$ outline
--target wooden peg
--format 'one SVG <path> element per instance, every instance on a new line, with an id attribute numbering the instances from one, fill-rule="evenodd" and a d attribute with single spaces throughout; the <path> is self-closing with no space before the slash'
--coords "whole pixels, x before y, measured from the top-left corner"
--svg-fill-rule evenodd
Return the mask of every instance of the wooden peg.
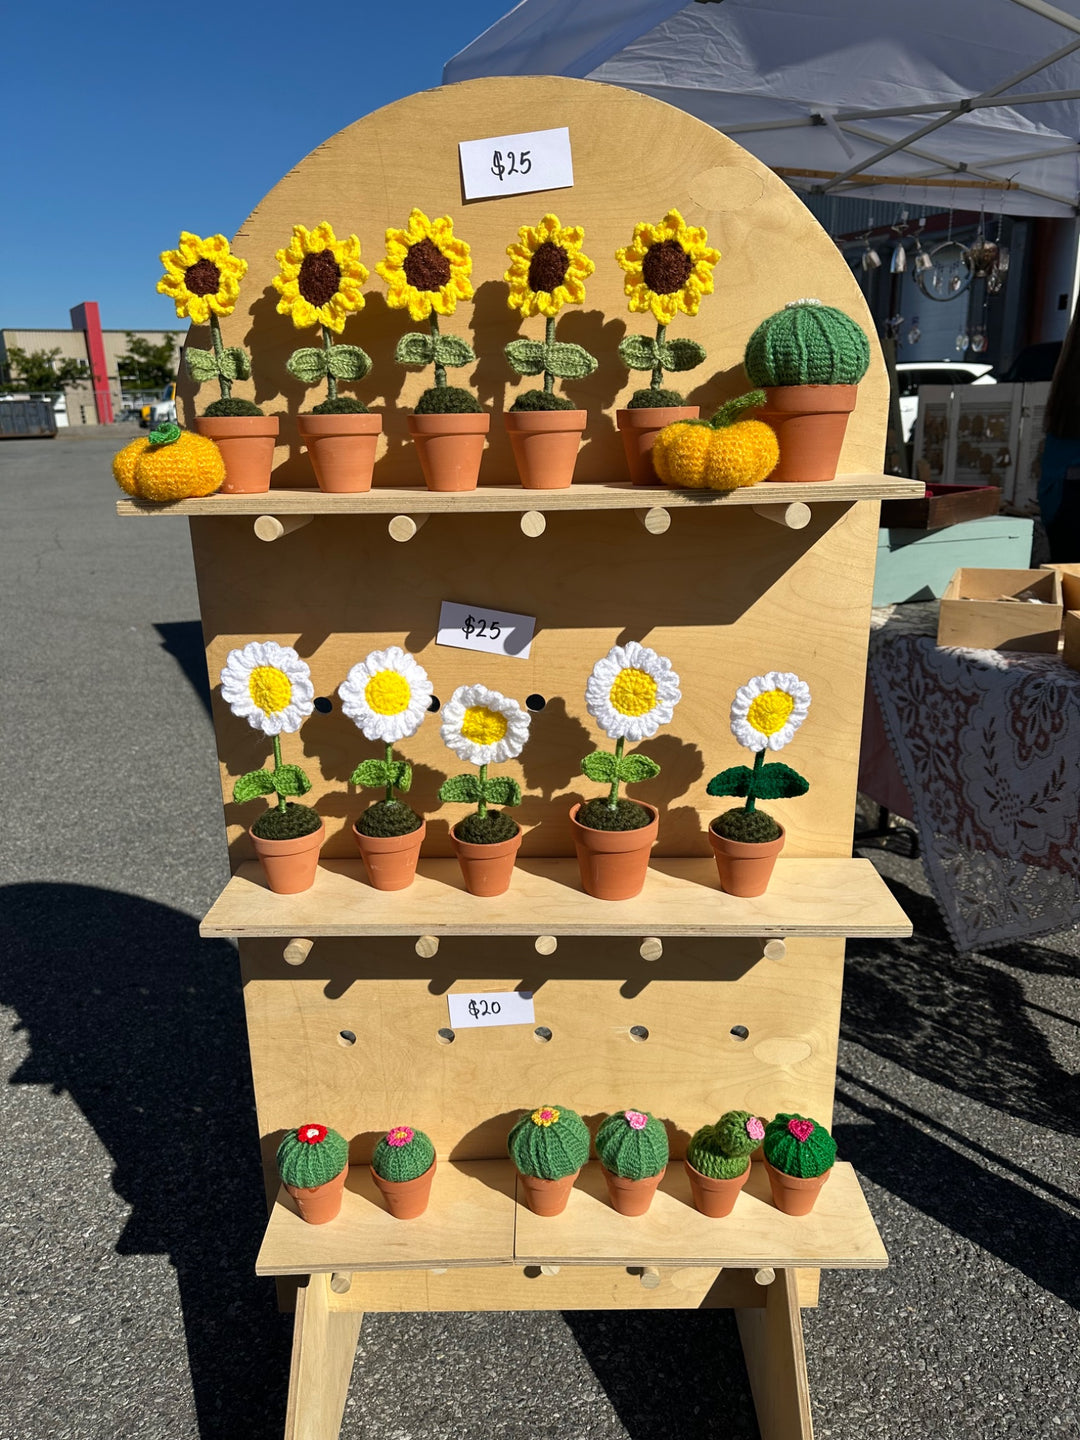
<path id="1" fill-rule="evenodd" d="M 330 1287 L 333 1292 L 339 1294 L 343 1294 L 348 1293 L 351 1288 L 352 1282 L 352 1274 L 348 1272 L 332 1272 L 330 1282 Z"/>
<path id="2" fill-rule="evenodd" d="M 786 944 L 784 940 L 780 939 L 772 939 L 765 943 L 763 951 L 764 958 L 777 961 L 783 960 L 786 955 Z"/>
<path id="3" fill-rule="evenodd" d="M 646 510 L 637 510 L 633 512 L 649 534 L 658 535 L 666 533 L 672 523 L 670 513 L 665 507 L 655 506 Z"/>
<path id="4" fill-rule="evenodd" d="M 427 522 L 429 515 L 424 513 L 413 516 L 405 514 L 392 516 L 388 524 L 388 532 L 391 538 L 396 541 L 404 543 L 412 539 Z"/>
<path id="5" fill-rule="evenodd" d="M 537 538 L 545 532 L 547 524 L 546 517 L 541 511 L 530 510 L 522 513 L 520 520 L 520 527 L 523 534 L 530 538 Z"/>
<path id="6" fill-rule="evenodd" d="M 541 1264 L 540 1269 L 541 1275 L 548 1276 L 554 1276 L 560 1274 L 560 1266 L 552 1264 Z"/>
<path id="7" fill-rule="evenodd" d="M 642 1268 L 640 1275 L 640 1283 L 643 1288 L 652 1290 L 659 1287 L 661 1280 L 659 1269 L 652 1266 L 647 1266 Z"/>
<path id="8" fill-rule="evenodd" d="M 283 947 L 283 958 L 289 965 L 298 966 L 305 962 L 314 944 L 313 939 L 299 938 L 293 938 Z"/>
<path id="9" fill-rule="evenodd" d="M 421 935 L 415 943 L 415 952 L 421 959 L 433 959 L 439 951 L 440 941 L 439 937 L 431 935 Z"/>
<path id="10" fill-rule="evenodd" d="M 798 530 L 805 528 L 810 522 L 812 513 L 809 505 L 801 501 L 795 501 L 787 504 L 761 505 L 751 507 L 758 516 L 789 529 Z"/>
<path id="11" fill-rule="evenodd" d="M 261 541 L 272 542 L 311 523 L 314 515 L 294 515 L 276 516 L 269 513 L 257 517 L 254 522 L 254 533 Z"/>
<path id="12" fill-rule="evenodd" d="M 762 1267 L 755 1272 L 754 1279 L 757 1284 L 763 1286 L 771 1285 L 776 1279 L 775 1270 L 771 1267 Z"/>
<path id="13" fill-rule="evenodd" d="M 663 956 L 663 943 L 659 937 L 646 937 L 642 942 L 639 948 L 639 952 L 641 959 L 647 962 L 656 962 Z"/>
<path id="14" fill-rule="evenodd" d="M 534 942 L 534 948 L 537 954 L 544 956 L 549 956 L 557 950 L 558 942 L 557 937 L 550 935 L 541 935 L 536 938 Z"/>

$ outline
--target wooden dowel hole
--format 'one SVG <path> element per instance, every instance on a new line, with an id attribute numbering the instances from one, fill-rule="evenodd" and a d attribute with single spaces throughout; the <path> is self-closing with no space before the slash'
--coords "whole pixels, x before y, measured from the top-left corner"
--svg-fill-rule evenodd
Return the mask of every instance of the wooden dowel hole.
<path id="1" fill-rule="evenodd" d="M 539 1043 L 548 1043 L 552 1038 L 552 1031 L 547 1026 L 537 1026 L 533 1032 L 535 1040 Z"/>
<path id="2" fill-rule="evenodd" d="M 438 1029 L 436 1037 L 440 1044 L 448 1045 L 453 1043 L 457 1037 L 454 1030 L 447 1027 Z"/>
<path id="3" fill-rule="evenodd" d="M 634 1025 L 629 1028 L 629 1035 L 631 1040 L 637 1043 L 642 1043 L 648 1040 L 650 1033 L 648 1028 L 642 1025 Z"/>
<path id="4" fill-rule="evenodd" d="M 338 1035 L 338 1043 L 347 1049 L 356 1044 L 356 1033 L 350 1030 L 341 1030 Z"/>
<path id="5" fill-rule="evenodd" d="M 743 1025 L 736 1025 L 730 1028 L 730 1033 L 736 1041 L 743 1042 L 749 1038 L 749 1031 L 747 1027 Z"/>

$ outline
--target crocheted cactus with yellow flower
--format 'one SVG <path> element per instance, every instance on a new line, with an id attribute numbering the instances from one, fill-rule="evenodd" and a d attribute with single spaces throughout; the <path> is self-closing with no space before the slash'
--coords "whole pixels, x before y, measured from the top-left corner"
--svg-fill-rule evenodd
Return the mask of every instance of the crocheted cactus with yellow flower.
<path id="1" fill-rule="evenodd" d="M 210 495 L 220 488 L 225 476 L 224 461 L 218 448 L 211 439 L 183 430 L 174 423 L 169 423 L 132 442 L 117 453 L 112 462 L 113 474 L 122 490 L 136 498 L 160 502 L 174 501 L 190 497 Z"/>
<path id="2" fill-rule="evenodd" d="M 386 837 L 406 834 L 417 830 L 423 821 L 411 807 L 395 798 L 395 790 L 407 794 L 412 782 L 412 765 L 394 757 L 394 744 L 415 734 L 429 711 L 433 687 L 423 666 L 398 646 L 370 652 L 364 660 L 353 665 L 338 691 L 344 714 L 355 723 L 367 739 L 384 745 L 384 757 L 361 760 L 350 777 L 350 783 L 359 786 L 384 789 L 384 798 L 368 807 L 355 825 L 362 834 Z"/>
<path id="3" fill-rule="evenodd" d="M 566 1107 L 542 1105 L 522 1117 L 509 1132 L 508 1152 L 516 1167 L 522 1174 L 550 1181 L 559 1180 L 580 1170 L 589 1159 L 590 1139 L 588 1128 L 578 1113 Z"/>
<path id="4" fill-rule="evenodd" d="M 709 246 L 706 228 L 686 224 L 679 210 L 672 208 L 658 225 L 642 221 L 635 226 L 632 244 L 616 250 L 616 259 L 625 273 L 624 289 L 631 313 L 652 313 L 657 323 L 656 337 L 629 335 L 619 343 L 619 355 L 630 370 L 651 371 L 650 387 L 636 391 L 629 402 L 629 408 L 683 406 L 683 394 L 663 387 L 665 371 L 685 372 L 702 364 L 707 355 L 700 343 L 687 339 L 667 340 L 667 329 L 680 311 L 692 317 L 697 315 L 702 297 L 713 292 L 713 269 L 720 259 L 720 252 Z"/>
<path id="5" fill-rule="evenodd" d="M 707 488 L 724 491 L 756 484 L 767 478 L 779 461 L 779 445 L 774 431 L 762 421 L 748 416 L 747 412 L 765 404 L 766 397 L 763 391 L 754 391 L 727 401 L 708 421 L 691 419 L 678 421 L 666 426 L 657 434 L 652 451 L 653 465 L 659 478 L 674 488 Z"/>
<path id="6" fill-rule="evenodd" d="M 435 384 L 420 395 L 414 413 L 479 413 L 483 408 L 469 390 L 447 385 L 446 370 L 474 364 L 477 358 L 470 344 L 459 337 L 441 334 L 438 317 L 454 315 L 458 302 L 472 300 L 474 291 L 470 279 L 472 264 L 469 244 L 454 235 L 452 217 L 443 216 L 431 221 L 420 208 L 412 209 L 406 227 L 386 229 L 386 255 L 374 268 L 388 285 L 387 306 L 406 309 L 416 323 L 428 319 L 429 333 L 411 332 L 401 337 L 395 351 L 396 362 L 415 369 L 433 365 Z"/>
<path id="7" fill-rule="evenodd" d="M 247 271 L 247 262 L 231 253 L 229 241 L 220 233 L 204 239 L 190 232 L 181 232 L 177 249 L 160 253 L 165 272 L 155 288 L 173 300 L 178 317 L 199 325 L 210 323 L 213 350 L 185 347 L 185 361 L 188 374 L 199 386 L 217 378 L 221 397 L 202 412 L 208 417 L 249 416 L 264 414 L 253 402 L 232 396 L 232 382 L 251 378 L 250 358 L 242 348 L 224 346 L 219 319 L 231 315 L 238 301 L 240 284 Z"/>
<path id="8" fill-rule="evenodd" d="M 728 810 L 712 822 L 712 828 L 724 838 L 745 843 L 767 843 L 779 838 L 782 830 L 773 818 L 755 808 L 759 799 L 792 798 L 806 794 L 810 783 L 784 762 L 765 763 L 765 751 L 778 751 L 790 743 L 808 715 L 811 699 L 809 687 L 791 672 L 770 672 L 754 677 L 738 689 L 730 711 L 730 730 L 741 745 L 755 752 L 753 769 L 744 765 L 727 768 L 708 781 L 707 792 L 710 796 L 746 796 L 745 806 Z"/>
<path id="9" fill-rule="evenodd" d="M 521 803 L 522 793 L 519 783 L 511 777 L 488 775 L 488 767 L 519 756 L 528 740 L 531 716 L 517 701 L 479 684 L 458 687 L 442 709 L 441 736 L 445 745 L 461 759 L 477 766 L 479 773 L 449 777 L 441 786 L 437 797 L 445 803 L 476 803 L 476 811 L 454 826 L 453 833 L 459 840 L 473 844 L 498 844 L 514 837 L 520 827 L 506 811 L 489 810 L 489 805 L 515 806 Z"/>
<path id="10" fill-rule="evenodd" d="M 625 645 L 616 645 L 595 664 L 586 686 L 586 708 L 601 728 L 615 743 L 614 753 L 598 749 L 581 760 L 581 772 L 590 779 L 608 785 L 608 795 L 585 802 L 576 813 L 577 823 L 598 830 L 621 831 L 637 829 L 652 823 L 651 813 L 641 805 L 619 796 L 620 783 L 640 783 L 660 774 L 660 765 L 640 752 L 624 754 L 626 739 L 636 742 L 653 736 L 661 726 L 670 723 L 674 708 L 681 698 L 678 677 L 669 659 L 633 640 Z"/>
<path id="11" fill-rule="evenodd" d="M 510 342 L 503 350 L 510 365 L 519 376 L 543 376 L 543 388 L 527 391 L 515 398 L 512 411 L 571 409 L 575 406 L 567 397 L 554 393 L 555 379 L 581 379 L 597 369 L 597 360 L 580 345 L 556 341 L 556 318 L 564 305 L 585 302 L 585 280 L 594 273 L 595 265 L 581 250 L 585 232 L 581 226 L 562 227 L 557 217 L 549 212 L 535 227 L 526 225 L 519 228 L 519 239 L 506 247 L 511 263 L 504 276 L 509 288 L 508 305 L 525 319 L 541 314 L 545 316 L 545 338 L 543 342 L 521 338 Z"/>
<path id="12" fill-rule="evenodd" d="M 338 395 L 338 382 L 357 382 L 371 371 L 371 358 L 357 345 L 334 344 L 333 336 L 342 332 L 348 314 L 359 312 L 365 304 L 362 288 L 370 273 L 360 261 L 361 245 L 355 233 L 339 242 L 330 223 L 324 221 L 311 230 L 295 224 L 290 244 L 275 253 L 280 272 L 271 281 L 280 296 L 277 313 L 290 316 L 297 329 L 321 326 L 323 347 L 305 347 L 295 350 L 285 363 L 288 370 L 308 387 L 327 380 L 327 399 L 313 408 L 314 414 L 369 413 L 367 406 L 354 397 Z"/>

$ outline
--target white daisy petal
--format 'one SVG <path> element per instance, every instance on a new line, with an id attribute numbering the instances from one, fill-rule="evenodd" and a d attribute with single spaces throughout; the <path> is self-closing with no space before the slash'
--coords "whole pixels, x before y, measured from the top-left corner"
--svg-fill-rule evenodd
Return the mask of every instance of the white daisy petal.
<path id="1" fill-rule="evenodd" d="M 474 765 L 500 764 L 519 755 L 528 739 L 531 715 L 514 700 L 481 685 L 459 686 L 442 708 L 441 736 L 445 745 L 462 760 Z"/>
<path id="2" fill-rule="evenodd" d="M 407 652 L 394 645 L 385 650 L 371 652 L 363 661 L 354 665 L 338 690 L 344 712 L 361 730 L 367 739 L 392 744 L 415 733 L 428 713 L 433 687 L 425 669 Z"/>
<path id="3" fill-rule="evenodd" d="M 282 646 L 275 641 L 253 642 L 230 652 L 220 675 L 222 698 L 236 716 L 267 735 L 295 732 L 314 709 L 314 689 L 308 666 L 292 647 Z"/>
<path id="4" fill-rule="evenodd" d="M 811 700 L 810 687 L 792 672 L 772 672 L 752 678 L 737 690 L 730 712 L 730 729 L 739 743 L 752 751 L 778 751 L 790 743 L 807 716 Z"/>
<path id="5" fill-rule="evenodd" d="M 611 739 L 628 739 L 634 742 L 653 736 L 660 727 L 671 722 L 675 706 L 680 700 L 679 678 L 672 668 L 670 660 L 636 641 L 632 641 L 624 646 L 616 645 L 595 664 L 586 686 L 586 709 Z"/>

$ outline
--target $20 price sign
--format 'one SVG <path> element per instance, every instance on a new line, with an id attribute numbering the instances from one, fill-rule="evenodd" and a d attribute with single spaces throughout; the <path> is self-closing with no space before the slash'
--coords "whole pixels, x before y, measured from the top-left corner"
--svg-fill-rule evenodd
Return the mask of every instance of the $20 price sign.
<path id="1" fill-rule="evenodd" d="M 533 993 L 514 991 L 490 993 L 450 993 L 447 998 L 450 1024 L 453 1029 L 458 1029 L 535 1023 Z"/>

